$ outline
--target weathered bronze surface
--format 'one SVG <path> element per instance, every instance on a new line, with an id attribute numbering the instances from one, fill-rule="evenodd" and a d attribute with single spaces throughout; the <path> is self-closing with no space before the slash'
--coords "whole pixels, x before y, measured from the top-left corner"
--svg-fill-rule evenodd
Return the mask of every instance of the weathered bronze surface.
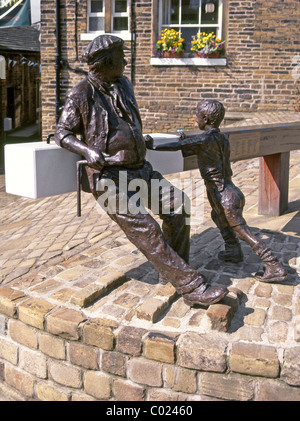
<path id="1" fill-rule="evenodd" d="M 197 107 L 197 122 L 199 129 L 205 131 L 199 135 L 186 136 L 182 131 L 179 141 L 161 145 L 153 145 L 153 140 L 149 135 L 146 139 L 146 144 L 149 149 L 174 151 L 181 150 L 184 157 L 196 155 L 198 167 L 206 185 L 208 199 L 212 208 L 211 216 L 220 231 L 225 243 L 225 251 L 219 252 L 219 259 L 236 263 L 243 261 L 243 255 L 238 238 L 249 244 L 255 253 L 261 258 L 265 265 L 264 272 L 256 274 L 256 278 L 263 282 L 280 282 L 286 280 L 287 275 L 282 265 L 266 245 L 252 234 L 242 214 L 245 202 L 244 196 L 240 189 L 236 187 L 232 181 L 232 172 L 230 162 L 230 145 L 228 136 L 220 132 L 219 126 L 224 118 L 225 110 L 220 102 L 213 100 L 202 100 Z"/>
<path id="2" fill-rule="evenodd" d="M 148 212 L 132 213 L 127 206 L 125 212 L 121 204 L 128 204 L 134 193 L 122 188 L 119 175 L 126 170 L 127 184 L 134 180 L 143 181 L 147 187 L 149 203 L 151 203 L 152 180 L 167 182 L 159 172 L 155 171 L 145 159 L 146 151 L 145 141 L 142 134 L 142 123 L 131 83 L 123 74 L 126 64 L 123 42 L 120 38 L 110 35 L 101 35 L 93 40 L 88 46 L 83 56 L 89 67 L 88 75 L 69 92 L 56 130 L 55 139 L 57 144 L 84 157 L 88 164 L 84 169 L 88 179 L 88 184 L 85 189 L 94 195 L 95 199 L 99 201 L 106 192 L 102 187 L 112 182 L 115 187 L 113 195 L 116 200 L 116 209 L 111 209 L 108 204 L 107 213 L 121 228 L 130 240 L 151 262 L 163 278 L 171 282 L 179 294 L 182 294 L 187 304 L 209 305 L 221 300 L 228 292 L 225 287 L 208 285 L 204 277 L 191 267 L 188 263 L 190 235 L 190 227 L 184 222 L 187 216 L 182 195 L 175 194 L 176 188 L 171 185 L 171 193 L 166 196 L 163 192 L 159 195 L 159 215 L 162 221 L 162 228 Z M 172 211 L 164 213 L 166 199 Z"/>

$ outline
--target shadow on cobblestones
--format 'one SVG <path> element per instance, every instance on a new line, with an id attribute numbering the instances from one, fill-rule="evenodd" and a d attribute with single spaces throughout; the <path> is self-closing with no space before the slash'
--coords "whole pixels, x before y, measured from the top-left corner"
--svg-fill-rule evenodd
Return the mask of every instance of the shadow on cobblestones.
<path id="1" fill-rule="evenodd" d="M 263 262 L 246 243 L 241 242 L 242 249 L 244 254 L 244 261 L 238 264 L 220 261 L 217 257 L 219 251 L 223 249 L 223 241 L 217 228 L 209 227 L 201 233 L 194 234 L 191 238 L 190 264 L 208 279 L 208 283 L 225 285 L 230 288 L 236 288 L 242 291 L 243 295 L 227 334 L 233 334 L 238 332 L 242 329 L 250 329 L 257 334 L 268 320 L 271 324 L 286 323 L 294 289 L 300 282 L 298 271 L 300 251 L 300 244 L 299 237 L 268 229 L 260 229 L 256 227 L 249 227 L 258 239 L 264 241 L 283 264 L 288 274 L 287 281 L 281 284 L 271 284 L 259 282 L 255 278 L 255 273 L 263 269 Z M 147 285 L 149 291 L 159 285 L 159 275 L 150 263 L 147 262 L 128 271 L 125 275 L 129 278 L 139 280 L 140 289 Z M 155 323 L 165 324 L 168 320 L 185 316 L 187 309 L 183 308 L 181 304 L 182 298 L 177 296 L 165 309 Z M 195 320 L 205 311 L 206 307 L 196 306 L 191 309 Z M 287 232 L 294 232 L 287 226 Z"/>
<path id="2" fill-rule="evenodd" d="M 296 236 L 300 236 L 300 211 L 298 211 L 298 212 L 282 229 L 283 232 L 294 232 Z M 284 214 L 287 214 L 297 210 L 300 206 L 300 200 L 299 200 L 289 203 L 289 211 Z M 299 237 L 297 241 L 300 241 Z"/>
<path id="3" fill-rule="evenodd" d="M 229 262 L 222 262 L 217 258 L 218 252 L 224 248 L 222 239 L 216 228 L 210 228 L 202 233 L 194 235 L 191 240 L 192 248 L 194 243 L 198 245 L 196 253 L 191 254 L 191 264 L 198 269 L 201 273 L 206 270 L 216 272 L 216 274 L 227 274 L 231 277 L 236 278 L 253 276 L 255 273 L 263 268 L 263 263 L 260 258 L 256 255 L 246 243 L 242 241 L 240 242 L 244 253 L 244 261 L 238 264 L 234 264 Z M 250 227 L 251 230 L 259 240 L 263 240 L 266 244 L 274 253 L 283 264 L 288 274 L 288 278 L 284 285 L 297 285 L 300 280 L 296 270 L 297 260 L 300 255 L 299 245 L 300 241 L 299 237 L 290 235 L 280 232 L 267 229 L 261 229 L 254 227 Z M 205 237 L 209 231 L 212 243 L 208 244 L 205 240 Z M 284 231 L 290 232 L 289 223 L 285 226 Z M 227 281 L 223 275 L 220 281 Z"/>
<path id="4" fill-rule="evenodd" d="M 233 285 L 235 279 L 254 277 L 255 273 L 263 269 L 263 263 L 260 258 L 256 255 L 246 243 L 241 241 L 241 245 L 244 253 L 244 261 L 237 264 L 220 261 L 217 257 L 219 251 L 223 249 L 223 242 L 221 237 L 217 228 L 209 228 L 200 234 L 196 234 L 191 237 L 191 242 L 190 265 L 198 270 L 198 272 L 205 275 L 209 282 L 223 284 L 227 286 Z M 300 251 L 297 251 L 299 247 L 300 239 L 283 233 L 265 229 L 261 229 L 254 227 L 250 227 L 252 231 L 259 240 L 263 240 L 271 249 L 278 258 L 283 264 L 288 274 L 288 278 L 284 285 L 298 285 L 300 279 L 296 269 L 297 258 L 300 258 Z M 158 274 L 149 261 L 125 273 L 128 277 L 138 279 L 147 284 L 156 284 L 160 281 Z M 210 243 L 206 242 L 209 236 Z M 289 231 L 288 224 L 285 228 Z"/>

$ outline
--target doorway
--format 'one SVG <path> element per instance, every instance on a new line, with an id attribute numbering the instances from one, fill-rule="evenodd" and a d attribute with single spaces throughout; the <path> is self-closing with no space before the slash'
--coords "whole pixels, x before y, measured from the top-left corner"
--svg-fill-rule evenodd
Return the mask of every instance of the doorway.
<path id="1" fill-rule="evenodd" d="M 15 128 L 15 91 L 14 87 L 7 87 L 7 104 L 6 117 L 8 117 L 12 119 L 12 128 Z"/>

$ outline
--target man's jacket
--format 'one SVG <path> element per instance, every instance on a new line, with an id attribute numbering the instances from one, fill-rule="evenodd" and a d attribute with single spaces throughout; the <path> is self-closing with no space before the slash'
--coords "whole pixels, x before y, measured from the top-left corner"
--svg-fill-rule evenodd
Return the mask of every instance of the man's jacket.
<path id="1" fill-rule="evenodd" d="M 115 88 L 111 95 L 116 106 L 120 108 L 119 112 L 124 114 L 135 139 L 135 148 L 132 148 L 132 144 L 127 148 L 123 141 L 119 152 L 114 157 L 110 157 L 108 153 L 109 127 L 109 118 L 107 108 L 107 101 L 104 96 L 108 94 L 104 86 L 97 84 L 89 75 L 69 91 L 55 134 L 55 140 L 58 145 L 63 147 L 62 140 L 68 136 L 75 136 L 87 145 L 100 151 L 108 162 L 108 165 L 117 165 L 125 168 L 130 163 L 132 169 L 132 165 L 141 165 L 145 157 L 146 149 L 142 134 L 142 124 L 138 108 L 131 83 L 126 77 L 120 78 L 118 82 L 114 84 Z M 89 183 L 89 188 L 84 184 L 84 191 L 92 191 L 96 190 L 96 184 L 101 175 L 101 171 L 86 166 Z"/>

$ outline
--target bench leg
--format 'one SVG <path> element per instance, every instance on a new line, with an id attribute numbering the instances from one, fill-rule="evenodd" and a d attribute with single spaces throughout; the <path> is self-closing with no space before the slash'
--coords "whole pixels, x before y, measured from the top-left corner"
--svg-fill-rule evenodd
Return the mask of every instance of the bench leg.
<path id="1" fill-rule="evenodd" d="M 282 214 L 288 207 L 288 196 L 289 174 L 289 162 L 290 152 L 285 152 L 266 156 L 260 158 L 259 183 L 259 192 L 258 213 L 263 215 L 278 216 Z"/>

